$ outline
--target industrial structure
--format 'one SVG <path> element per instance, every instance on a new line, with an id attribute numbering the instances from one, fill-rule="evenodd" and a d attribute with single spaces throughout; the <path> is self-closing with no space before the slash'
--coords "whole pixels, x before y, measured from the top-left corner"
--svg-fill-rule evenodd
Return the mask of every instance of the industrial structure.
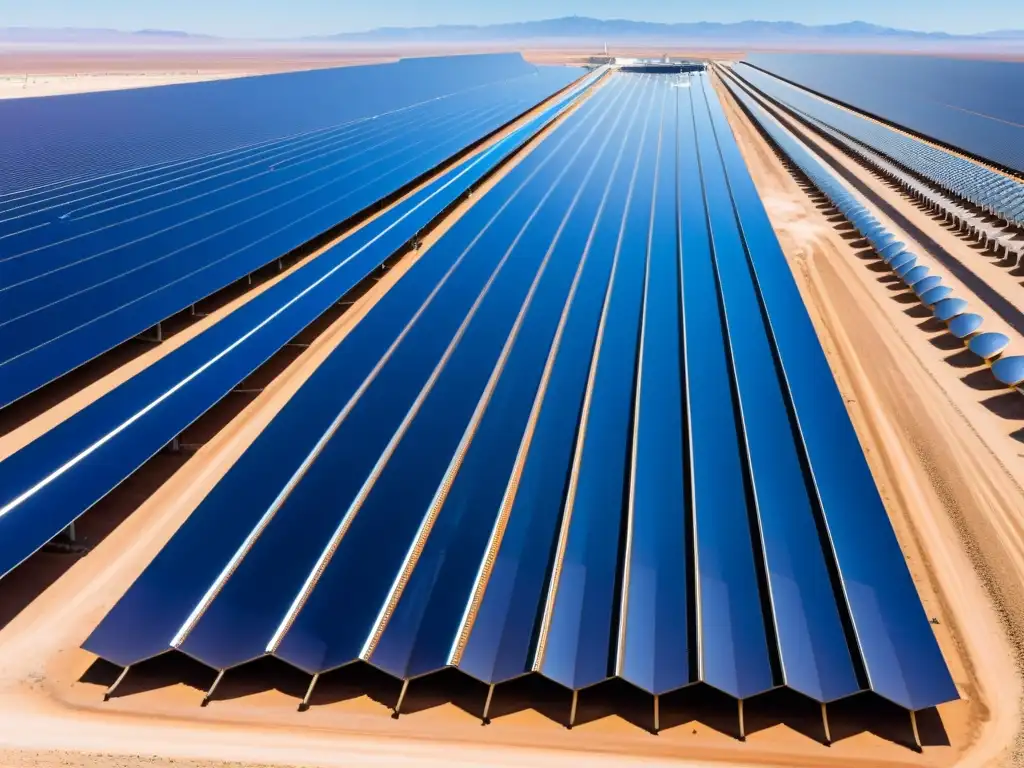
<path id="1" fill-rule="evenodd" d="M 81 137 L 41 137 L 38 164 L 0 148 L 0 153 L 0 412 L 20 425 L 79 394 L 74 407 L 0 461 L 0 598 L 7 579 L 159 456 L 201 450 L 199 425 L 237 394 L 263 399 L 276 377 L 347 312 L 352 319 L 225 468 L 209 479 L 186 518 L 88 634 L 82 648 L 117 669 L 108 698 L 160 660 L 185 659 L 209 673 L 204 706 L 229 679 L 269 661 L 303 677 L 305 711 L 326 678 L 363 668 L 395 682 L 397 717 L 411 687 L 456 679 L 482 693 L 481 721 L 513 685 L 537 680 L 564 697 L 564 725 L 575 726 L 581 697 L 616 685 L 641 698 L 658 733 L 665 700 L 689 692 L 727 700 L 739 740 L 747 737 L 745 707 L 781 693 L 820 716 L 825 745 L 841 704 L 859 700 L 906 724 L 920 749 L 919 717 L 960 697 L 820 338 L 722 103 L 728 99 L 913 301 L 1002 385 L 1024 385 L 1024 358 L 1006 354 L 1013 340 L 984 326 L 1003 306 L 972 306 L 790 128 L 798 123 L 865 164 L 994 254 L 1020 259 L 1024 190 L 1020 179 L 755 67 L 683 59 L 610 57 L 606 49 L 586 67 L 536 67 L 511 54 L 357 67 L 337 82 L 361 98 L 338 101 L 330 118 L 299 110 L 269 128 L 228 109 L 186 127 L 201 152 L 174 143 L 144 117 L 217 96 L 228 106 L 253 98 L 252 83 L 201 84 L 189 92 L 102 95 L 76 103 L 96 151 L 85 153 Z M 91 399 L 69 383 L 133 345 L 159 350 Z M 115 139 L 131 149 L 112 156 L 102 113 L 137 121 Z M 300 72 L 264 88 L 324 88 L 330 77 Z M 32 129 L 58 114 L 45 104 L 25 106 L 20 125 Z"/>

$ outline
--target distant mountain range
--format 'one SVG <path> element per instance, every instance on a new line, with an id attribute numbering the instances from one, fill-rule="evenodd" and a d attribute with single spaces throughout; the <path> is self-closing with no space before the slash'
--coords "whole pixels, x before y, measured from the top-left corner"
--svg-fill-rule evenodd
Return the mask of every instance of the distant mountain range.
<path id="1" fill-rule="evenodd" d="M 953 36 L 944 33 L 931 33 L 894 29 L 861 22 L 852 22 L 838 25 L 810 26 L 794 22 L 775 22 L 747 21 L 729 24 L 706 22 L 678 23 L 673 24 L 623 20 L 603 20 L 585 17 L 565 17 L 547 20 L 479 26 L 389 27 L 363 32 L 337 34 L 323 38 L 342 41 L 415 41 L 419 42 L 560 39 L 574 38 L 620 40 L 659 39 L 714 39 L 894 37 L 936 39 L 947 39 Z"/>
<path id="2" fill-rule="evenodd" d="M 479 26 L 469 25 L 446 25 L 426 27 L 390 27 L 361 32 L 350 32 L 284 40 L 262 41 L 230 39 L 173 30 L 124 31 L 108 29 L 0 27 L 0 43 L 87 45 L 186 45 L 195 43 L 230 44 L 265 42 L 292 44 L 335 43 L 358 45 L 517 42 L 571 40 L 622 42 L 662 41 L 723 43 L 812 44 L 833 41 L 892 43 L 896 42 L 930 44 L 994 41 L 1024 42 L 1024 30 L 1001 30 L 978 34 L 966 35 L 898 29 L 857 21 L 840 24 L 814 26 L 791 22 L 746 21 L 726 24 L 709 22 L 663 23 L 623 20 L 603 20 L 587 17 L 574 16 L 545 20 Z"/>
<path id="3" fill-rule="evenodd" d="M 842 40 L 869 40 L 946 41 L 992 39 L 1023 39 L 1024 31 L 1004 30 L 975 35 L 957 35 L 941 32 L 926 32 L 886 27 L 859 21 L 830 25 L 812 26 L 794 22 L 745 21 L 736 23 L 692 22 L 674 24 L 623 20 L 603 20 L 587 17 L 573 16 L 546 20 L 479 26 L 387 27 L 364 32 L 344 33 L 311 39 L 369 43 L 404 42 L 471 42 L 587 39 L 592 40 L 621 41 L 661 40 L 710 41 L 759 41 L 768 42 Z"/>

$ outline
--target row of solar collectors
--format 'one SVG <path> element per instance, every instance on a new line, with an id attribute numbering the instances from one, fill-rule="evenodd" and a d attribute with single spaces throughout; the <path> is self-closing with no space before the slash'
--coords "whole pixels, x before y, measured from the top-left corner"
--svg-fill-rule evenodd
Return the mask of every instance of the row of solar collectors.
<path id="1" fill-rule="evenodd" d="M 960 232 L 975 239 L 995 254 L 1009 256 L 1016 254 L 1017 248 L 1013 233 L 991 220 L 987 213 L 978 211 L 976 207 L 963 201 L 961 197 L 935 189 L 933 184 L 895 163 L 891 159 L 821 121 L 804 113 L 798 113 L 800 118 L 873 170 L 899 185 L 903 191 L 917 200 L 928 205 L 934 212 L 943 214 L 944 219 L 955 225 Z"/>
<path id="2" fill-rule="evenodd" d="M 70 180 L 116 174 L 159 163 L 180 162 L 242 147 L 325 129 L 472 88 L 539 72 L 517 53 L 403 59 L 396 62 L 237 78 L 207 82 L 55 97 L 0 101 L 0 199 L 28 189 L 62 185 Z"/>
<path id="3" fill-rule="evenodd" d="M 948 324 L 951 333 L 965 342 L 973 352 L 983 359 L 996 358 L 1009 340 L 1001 334 L 975 334 L 982 322 L 980 317 L 966 312 L 968 303 L 952 296 L 951 288 L 943 285 L 940 276 L 929 274 L 928 268 L 917 264 L 917 258 L 862 205 L 844 183 L 764 109 L 738 81 L 728 77 L 724 80 L 733 95 L 785 156 L 833 203 L 900 279 L 940 321 Z M 930 696 L 956 698 L 955 689 L 947 674 L 927 680 L 923 688 Z M 918 673 L 924 672 L 924 667 L 918 667 Z M 883 525 L 876 520 L 880 532 Z"/>
<path id="4" fill-rule="evenodd" d="M 763 310 L 762 320 L 779 370 L 781 392 L 774 404 L 777 422 L 774 441 L 762 431 L 760 478 L 753 464 L 753 441 L 758 422 L 772 413 L 768 402 L 745 404 L 742 389 L 738 395 L 751 465 L 750 480 L 759 512 L 762 544 L 768 564 L 769 601 L 775 605 L 775 631 L 782 644 L 788 632 L 791 647 L 814 648 L 818 663 L 827 669 L 823 613 L 811 610 L 813 586 L 824 572 L 804 572 L 801 598 L 791 591 L 795 572 L 808 565 L 800 560 L 816 554 L 809 522 L 792 513 L 792 506 L 799 497 L 790 457 L 790 494 L 785 502 L 780 494 L 788 440 L 778 440 L 784 421 L 779 413 L 781 402 L 789 399 L 794 439 L 809 486 L 810 506 L 820 513 L 815 519 L 827 567 L 834 575 L 840 613 L 860 680 L 866 687 L 912 710 L 958 697 L 923 611 L 897 541 L 821 347 L 774 232 L 717 99 L 713 115 L 752 275 Z M 763 388 L 773 370 L 766 356 L 761 370 L 747 382 L 752 391 L 755 378 Z M 738 379 L 744 355 L 753 355 L 752 350 L 741 351 L 732 341 L 733 366 Z M 771 517 L 785 518 L 784 509 L 791 514 L 788 521 L 775 527 L 775 544 L 770 544 Z M 833 672 L 825 692 L 838 697 L 840 677 Z M 810 642 L 801 644 L 796 627 L 806 628 Z M 785 615 L 779 612 L 787 596 L 793 601 Z M 784 670 L 796 654 L 780 659 Z M 803 539 L 796 538 L 797 528 L 803 526 Z M 774 565 L 768 551 L 775 546 Z M 835 650 L 830 662 L 842 657 Z"/>
<path id="5" fill-rule="evenodd" d="M 1012 224 L 1024 225 L 1024 183 L 960 155 L 933 145 L 829 102 L 785 81 L 745 64 L 738 64 L 734 71 L 748 83 L 794 110 L 828 125 L 896 161 L 945 190 Z"/>
<path id="6" fill-rule="evenodd" d="M 1006 367 L 1005 362 L 1016 358 L 1001 358 L 1011 340 L 1003 333 L 982 333 L 983 316 L 968 311 L 968 301 L 954 295 L 954 289 L 944 284 L 940 275 L 930 272 L 929 267 L 918 263 L 918 258 L 847 189 L 845 185 L 794 140 L 786 134 L 772 117 L 738 81 L 730 77 L 727 81 L 732 92 L 739 98 L 754 118 L 802 171 L 864 238 L 905 287 L 909 288 L 940 322 L 947 324 L 951 335 L 960 340 L 986 362 L 996 361 L 992 371 L 1000 378 L 999 371 Z"/>
<path id="7" fill-rule="evenodd" d="M 549 106 L 485 150 L 458 165 L 210 327 L 4 461 L 0 465 L 0 578 L 97 502 L 241 382 L 246 377 L 407 243 L 508 157 L 585 94 L 602 73 L 589 75 Z"/>
<path id="8" fill-rule="evenodd" d="M 857 109 L 1018 172 L 1024 173 L 1024 110 L 1015 96 L 1024 84 L 1024 71 L 1019 62 L 941 58 L 925 56 L 848 54 L 750 54 L 746 61 L 773 74 Z"/>
<path id="9" fill-rule="evenodd" d="M 947 324 L 951 335 L 963 341 L 971 351 L 991 366 L 994 377 L 1001 383 L 1015 388 L 1024 383 L 1024 355 L 1004 355 L 1011 341 L 1004 333 L 982 331 L 983 317 L 969 311 L 967 301 L 953 295 L 953 289 L 943 284 L 939 275 L 929 274 L 928 268 L 917 263 L 917 257 L 907 251 L 904 243 L 897 242 L 896 236 L 883 230 L 876 239 L 863 228 L 879 224 L 872 216 L 865 216 L 864 223 L 850 219 L 855 227 L 867 236 L 883 258 L 884 263 L 893 269 L 896 275 L 940 321 Z M 886 173 L 885 160 L 851 138 L 809 115 L 802 116 L 820 131 Z M 811 163 L 816 182 L 830 199 L 843 194 L 843 201 L 832 200 L 845 216 L 848 208 L 859 210 L 860 205 L 847 195 L 843 186 L 816 163 Z M 1006 302 L 990 301 L 990 309 L 1012 325 L 1013 306 Z M 735 79 L 728 79 L 731 90 L 744 96 L 744 103 L 749 104 L 753 92 L 744 91 L 749 85 Z M 946 209 L 927 192 L 920 192 L 918 197 L 947 212 L 948 216 L 959 222 L 958 214 Z M 989 244 L 1002 243 L 1005 248 L 1013 242 L 996 237 Z M 761 117 L 759 123 L 771 125 L 773 121 Z M 753 113 L 759 116 L 764 114 L 760 109 Z"/>
<path id="10" fill-rule="evenodd" d="M 869 239 L 895 274 L 941 322 L 947 324 L 950 334 L 959 339 L 976 355 L 991 366 L 993 375 L 1001 384 L 1019 389 L 1024 382 L 1024 356 L 1004 354 L 1011 343 L 1009 337 L 1002 333 L 982 331 L 984 320 L 981 315 L 968 311 L 968 301 L 954 295 L 953 289 L 943 284 L 939 275 L 929 274 L 928 268 L 917 263 L 917 257 L 905 250 L 905 244 L 896 241 L 894 234 L 883 232 L 875 233 L 867 228 L 878 224 L 872 216 L 865 216 L 861 221 L 850 215 L 849 210 L 857 210 L 858 204 L 851 200 L 843 199 L 835 202 L 842 213 L 850 218 L 857 229 Z M 837 141 L 850 144 L 850 138 L 811 118 L 823 132 L 831 134 Z M 997 303 L 991 308 L 1005 320 L 1009 317 Z M 837 182 L 817 182 L 824 188 L 834 187 L 841 189 Z M 830 191 L 826 193 L 833 197 L 837 194 Z"/>
<path id="11" fill-rule="evenodd" d="M 204 161 L 143 171 L 112 181 L 106 179 L 6 201 L 0 213 L 0 408 L 10 403 L 315 238 L 409 184 L 466 147 L 489 135 L 577 77 L 579 70 L 556 68 L 463 92 L 334 129 L 259 148 L 241 150 Z"/>
<path id="12" fill-rule="evenodd" d="M 176 650 L 220 670 L 271 654 L 313 675 L 362 660 L 405 680 L 452 666 L 491 685 L 535 672 L 575 690 L 618 676 L 655 695 L 701 682 L 742 699 L 783 685 L 825 702 L 870 689 L 913 710 L 956 696 L 823 353 L 715 95 L 704 76 L 681 78 L 618 74 L 495 187 L 380 300 L 234 465 L 85 643 L 86 649 L 123 666 Z"/>
<path id="13" fill-rule="evenodd" d="M 843 149 L 879 174 L 901 187 L 903 191 L 917 202 L 926 206 L 934 214 L 939 214 L 960 233 L 985 248 L 986 253 L 1015 261 L 1019 261 L 1022 245 L 1016 238 L 1013 232 L 995 223 L 984 213 L 957 197 L 935 190 L 932 184 L 922 180 L 877 152 L 823 123 L 806 115 L 800 115 L 803 120 Z M 1020 310 L 1007 300 L 990 298 L 988 306 L 1013 327 Z"/>

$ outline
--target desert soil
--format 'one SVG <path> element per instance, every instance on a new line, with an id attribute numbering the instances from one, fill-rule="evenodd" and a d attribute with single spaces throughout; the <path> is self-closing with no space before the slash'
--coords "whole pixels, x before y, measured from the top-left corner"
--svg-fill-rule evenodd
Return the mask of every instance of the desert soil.
<path id="1" fill-rule="evenodd" d="M 358 52 L 338 50 L 172 50 L 150 49 L 120 51 L 56 50 L 11 47 L 0 54 L 0 99 L 60 95 L 206 81 L 264 74 L 393 61 L 401 54 L 385 50 Z"/>

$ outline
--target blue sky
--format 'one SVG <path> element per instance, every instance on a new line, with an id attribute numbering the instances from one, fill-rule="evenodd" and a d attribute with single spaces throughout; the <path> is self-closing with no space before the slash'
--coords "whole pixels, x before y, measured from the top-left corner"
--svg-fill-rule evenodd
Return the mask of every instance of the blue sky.
<path id="1" fill-rule="evenodd" d="M 160 28 L 241 37 L 309 35 L 361 30 L 381 26 L 410 26 L 465 23 L 476 24 L 548 18 L 575 14 L 606 18 L 626 18 L 664 22 L 687 21 L 793 20 L 811 24 L 835 23 L 857 19 L 890 26 L 933 31 L 971 32 L 1024 27 L 1024 2 L 1020 0 L 986 0 L 980 3 L 961 0 L 857 0 L 853 3 L 829 0 L 711 0 L 702 4 L 686 0 L 373 0 L 0 0 L 0 26 L 44 26 L 105 27 L 123 29 Z"/>

